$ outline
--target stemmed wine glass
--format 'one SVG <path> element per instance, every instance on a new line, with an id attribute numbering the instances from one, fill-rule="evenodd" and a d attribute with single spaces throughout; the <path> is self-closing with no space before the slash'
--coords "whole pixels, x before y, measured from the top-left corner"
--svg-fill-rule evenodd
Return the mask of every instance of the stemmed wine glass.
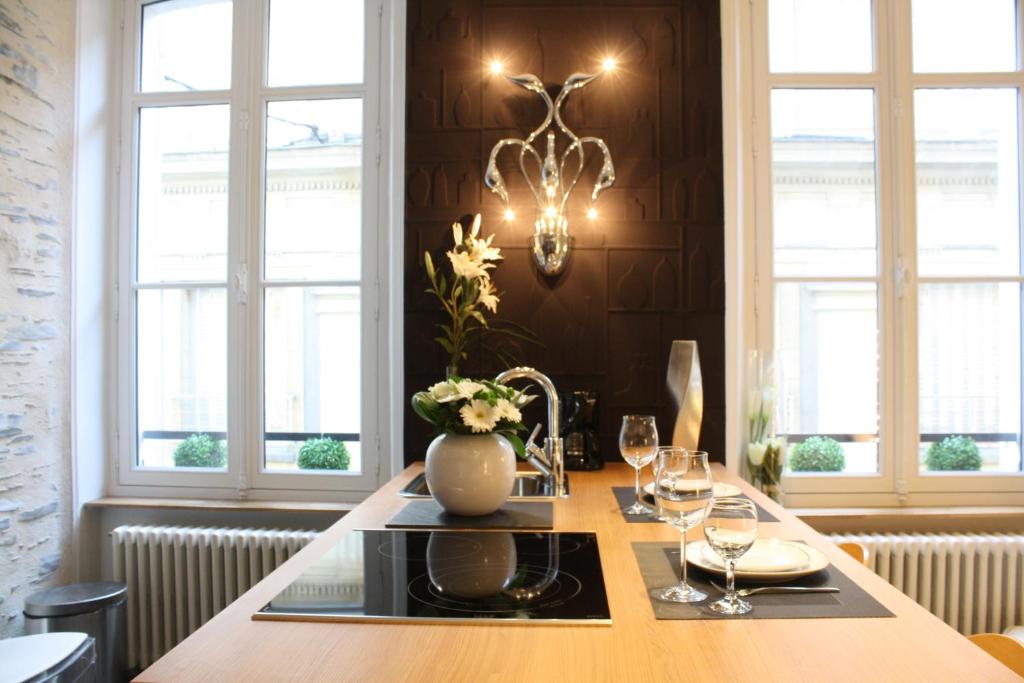
<path id="1" fill-rule="evenodd" d="M 658 444 L 658 435 L 654 417 L 642 415 L 624 415 L 619 440 L 620 452 L 625 461 L 633 467 L 636 473 L 635 484 L 635 502 L 621 511 L 627 515 L 647 515 L 653 510 L 641 502 L 640 470 L 651 462 L 657 454 Z"/>
<path id="2" fill-rule="evenodd" d="M 740 615 L 751 611 L 752 606 L 737 596 L 735 588 L 735 569 L 737 560 L 748 551 L 757 538 L 758 521 L 756 509 L 752 501 L 742 498 L 720 498 L 713 501 L 704 526 L 704 533 L 709 545 L 724 561 L 726 570 L 726 593 L 724 597 L 708 606 L 713 612 L 728 615 Z"/>
<path id="3" fill-rule="evenodd" d="M 707 594 L 687 584 L 686 532 L 703 522 L 713 498 L 713 483 L 706 452 L 700 451 L 690 451 L 681 447 L 660 447 L 655 472 L 655 496 L 658 506 L 659 518 L 680 532 L 680 580 L 678 584 L 665 588 L 655 589 L 654 596 L 660 600 L 682 603 L 698 602 L 707 598 Z"/>

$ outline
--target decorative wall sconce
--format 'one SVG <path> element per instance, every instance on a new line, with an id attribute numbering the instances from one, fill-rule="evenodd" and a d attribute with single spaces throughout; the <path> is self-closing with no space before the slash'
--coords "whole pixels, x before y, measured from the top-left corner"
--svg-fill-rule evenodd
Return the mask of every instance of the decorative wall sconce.
<path id="1" fill-rule="evenodd" d="M 606 143 L 598 137 L 579 137 L 565 125 L 560 112 L 562 105 L 572 92 L 583 88 L 602 74 L 614 69 L 615 61 L 609 58 L 603 61 L 603 71 L 589 74 L 575 73 L 567 78 L 553 102 L 539 78 L 533 74 L 503 75 L 512 83 L 539 95 L 547 106 L 547 114 L 543 122 L 525 139 L 508 138 L 500 140 L 492 149 L 485 174 L 485 184 L 504 201 L 506 221 L 514 218 L 504 180 L 497 166 L 497 156 L 505 147 L 519 147 L 518 166 L 536 201 L 537 214 L 532 251 L 538 267 L 544 275 L 553 276 L 562 272 L 567 261 L 571 241 L 566 213 L 568 201 L 581 176 L 586 164 L 585 145 L 592 144 L 601 151 L 603 162 L 592 191 L 587 217 L 591 220 L 597 219 L 596 201 L 601 192 L 612 186 L 615 180 L 614 166 Z M 556 154 L 554 125 L 571 141 L 560 156 Z M 526 170 L 526 162 L 528 153 L 538 166 L 539 188 Z M 546 130 L 546 154 L 542 157 L 532 143 Z M 578 157 L 575 171 L 570 167 L 571 180 L 566 182 L 566 163 L 574 153 Z M 492 62 L 490 69 L 493 74 L 502 75 L 503 68 L 500 62 Z"/>

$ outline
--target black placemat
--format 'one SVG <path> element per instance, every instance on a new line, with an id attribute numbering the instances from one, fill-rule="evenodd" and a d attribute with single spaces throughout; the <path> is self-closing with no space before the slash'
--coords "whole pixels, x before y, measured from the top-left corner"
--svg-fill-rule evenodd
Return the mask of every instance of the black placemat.
<path id="1" fill-rule="evenodd" d="M 552 529 L 553 505 L 549 502 L 507 502 L 497 511 L 489 515 L 472 517 L 447 514 L 436 501 L 430 499 L 411 501 L 384 525 L 388 528 L 422 528 L 431 529 L 448 528 L 473 529 Z"/>
<path id="2" fill-rule="evenodd" d="M 658 600 L 651 596 L 651 590 L 672 585 L 679 581 L 679 543 L 651 542 L 637 542 L 632 545 L 656 619 L 681 620 L 704 619 L 765 619 L 893 617 L 894 615 L 841 571 L 831 565 L 820 572 L 779 585 L 808 586 L 834 586 L 840 588 L 840 593 L 784 594 L 761 594 L 743 598 L 753 606 L 753 610 L 745 615 L 731 616 L 720 615 L 709 610 L 708 605 L 721 597 L 722 593 L 709 582 L 713 580 L 720 585 L 724 585 L 724 578 L 704 571 L 690 565 L 688 571 L 688 583 L 708 594 L 709 598 L 703 602 L 686 604 L 670 603 Z M 737 588 L 766 584 L 749 584 L 737 582 Z"/>
<path id="3" fill-rule="evenodd" d="M 620 510 L 632 504 L 635 500 L 635 490 L 631 487 L 611 487 L 615 496 Z M 622 514 L 623 518 L 627 523 L 662 523 L 650 516 L 635 516 Z M 776 517 L 755 502 L 759 522 L 779 522 Z M 651 497 L 641 493 L 644 503 L 653 508 L 656 507 Z M 740 494 L 736 497 L 749 498 L 744 494 Z"/>

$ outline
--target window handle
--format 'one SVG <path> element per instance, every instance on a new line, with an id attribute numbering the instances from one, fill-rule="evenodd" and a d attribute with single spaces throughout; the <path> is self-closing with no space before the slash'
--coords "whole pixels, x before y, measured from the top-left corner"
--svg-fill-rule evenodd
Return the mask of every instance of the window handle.
<path id="1" fill-rule="evenodd" d="M 248 291 L 247 287 L 248 281 L 248 271 L 247 264 L 240 263 L 234 277 L 236 293 L 236 299 L 239 304 L 247 304 L 248 300 Z"/>

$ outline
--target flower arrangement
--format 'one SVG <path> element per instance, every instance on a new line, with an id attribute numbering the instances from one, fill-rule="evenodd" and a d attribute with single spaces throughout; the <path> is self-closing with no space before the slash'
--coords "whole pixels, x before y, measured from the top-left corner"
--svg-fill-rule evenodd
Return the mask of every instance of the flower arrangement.
<path id="1" fill-rule="evenodd" d="M 474 217 L 469 234 L 465 236 L 461 223 L 452 223 L 454 246 L 446 254 L 451 266 L 451 280 L 436 268 L 428 251 L 424 255 L 425 267 L 431 286 L 427 291 L 435 296 L 441 304 L 449 320 L 439 326 L 443 335 L 434 338 L 450 356 L 448 368 L 450 377 L 458 376 L 459 363 L 467 357 L 466 349 L 471 339 L 489 329 L 489 324 L 481 308 L 496 314 L 499 298 L 488 271 L 496 267 L 495 262 L 502 259 L 499 248 L 491 245 L 493 234 L 485 239 L 480 236 L 481 214 Z"/>
<path id="2" fill-rule="evenodd" d="M 774 396 L 773 369 L 771 363 L 762 355 L 756 351 L 751 354 L 748 370 L 751 385 L 748 403 L 748 426 L 747 465 L 751 480 L 760 490 L 778 501 L 781 495 L 781 474 L 784 466 L 786 439 L 774 436 L 773 423 L 775 401 Z"/>
<path id="3" fill-rule="evenodd" d="M 436 383 L 427 390 L 416 393 L 412 399 L 412 406 L 417 415 L 434 426 L 436 434 L 460 434 L 464 435 L 494 433 L 505 436 L 520 457 L 525 457 L 525 447 L 517 432 L 525 431 L 520 410 L 536 397 L 491 381 L 453 377 L 448 380 Z"/>

